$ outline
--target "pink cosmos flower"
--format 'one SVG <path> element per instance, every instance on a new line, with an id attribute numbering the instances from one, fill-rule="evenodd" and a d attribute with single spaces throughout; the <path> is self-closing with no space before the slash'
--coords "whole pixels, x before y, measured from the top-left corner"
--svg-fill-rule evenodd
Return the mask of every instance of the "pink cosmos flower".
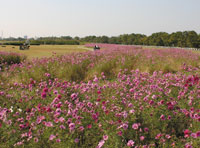
<path id="1" fill-rule="evenodd" d="M 72 95 L 71 93 L 71 98 L 74 99 L 78 96 L 76 95 L 78 94 L 74 93 Z"/>
<path id="2" fill-rule="evenodd" d="M 172 138 L 171 137 L 171 136 L 167 134 L 165 137 L 168 139 Z"/>
<path id="3" fill-rule="evenodd" d="M 54 135 L 50 135 L 49 140 L 52 140 L 57 137 Z"/>
<path id="4" fill-rule="evenodd" d="M 45 126 L 49 127 L 53 127 L 53 123 L 51 122 L 44 122 Z"/>
<path id="5" fill-rule="evenodd" d="M 196 138 L 197 138 L 197 134 L 195 133 L 191 133 L 191 137 Z"/>
<path id="6" fill-rule="evenodd" d="M 140 136 L 140 140 L 142 141 L 146 138 L 144 136 Z"/>
<path id="7" fill-rule="evenodd" d="M 128 124 L 124 123 L 123 125 L 122 123 L 122 127 L 124 128 L 124 130 L 128 129 Z"/>
<path id="8" fill-rule="evenodd" d="M 162 134 L 160 133 L 156 135 L 155 139 L 160 139 L 162 136 Z"/>
<path id="9" fill-rule="evenodd" d="M 104 145 L 105 141 L 103 140 L 101 140 L 96 148 L 100 148 Z"/>
<path id="10" fill-rule="evenodd" d="M 92 118 L 95 120 L 99 119 L 98 118 L 98 113 L 94 113 L 93 115 L 92 113 Z"/>
<path id="11" fill-rule="evenodd" d="M 90 124 L 86 126 L 88 127 L 86 128 L 91 129 L 92 127 L 92 125 Z"/>
<path id="12" fill-rule="evenodd" d="M 165 120 L 165 116 L 163 115 L 161 115 L 160 118 L 161 120 Z"/>
<path id="13" fill-rule="evenodd" d="M 103 138 L 103 140 L 106 140 L 104 141 L 108 140 L 108 135 L 104 135 Z"/>
<path id="14" fill-rule="evenodd" d="M 129 140 L 127 144 L 128 147 L 132 147 L 133 146 L 135 142 L 133 140 Z"/>
<path id="15" fill-rule="evenodd" d="M 128 112 L 131 114 L 135 113 L 135 110 L 133 109 Z"/>
<path id="16" fill-rule="evenodd" d="M 61 130 L 62 129 L 66 129 L 64 125 L 60 125 Z"/>
<path id="17" fill-rule="evenodd" d="M 135 122 L 132 126 L 132 128 L 136 130 L 137 129 L 139 128 L 139 125 L 136 123 Z"/>
<path id="18" fill-rule="evenodd" d="M 122 131 L 118 131 L 120 132 L 116 133 L 120 136 L 122 136 Z"/>
<path id="19" fill-rule="evenodd" d="M 48 73 L 45 73 L 46 78 L 47 77 L 48 77 L 52 76 Z"/>
<path id="20" fill-rule="evenodd" d="M 185 146 L 185 148 L 193 148 L 191 144 L 190 143 L 186 143 Z"/>
<path id="21" fill-rule="evenodd" d="M 132 88 L 128 91 L 132 93 L 134 92 L 134 89 Z"/>
<path id="22" fill-rule="evenodd" d="M 149 102 L 150 105 L 153 105 L 154 103 L 153 99 L 152 101 L 151 99 Z"/>
<path id="23" fill-rule="evenodd" d="M 59 143 L 62 141 L 60 139 L 56 139 L 56 142 Z"/>
<path id="24" fill-rule="evenodd" d="M 63 117 L 60 117 L 59 120 L 59 122 L 63 123 L 65 120 Z"/>
<path id="25" fill-rule="evenodd" d="M 190 132 L 187 128 L 185 131 L 184 129 L 184 137 L 187 138 L 189 137 Z"/>
<path id="26" fill-rule="evenodd" d="M 58 94 L 58 91 L 56 90 L 53 91 L 54 94 Z"/>
<path id="27" fill-rule="evenodd" d="M 81 125 L 79 128 L 80 131 L 83 131 L 84 129 L 83 125 L 82 127 Z"/>
<path id="28" fill-rule="evenodd" d="M 129 108 L 133 107 L 133 105 L 134 104 L 130 103 L 128 105 Z"/>
<path id="29" fill-rule="evenodd" d="M 34 142 L 38 143 L 36 142 L 38 142 L 38 138 L 36 138 L 38 137 L 34 138 Z"/>
<path id="30" fill-rule="evenodd" d="M 74 123 L 70 123 L 69 126 L 70 131 L 73 131 L 75 128 L 75 124 Z"/>
<path id="31" fill-rule="evenodd" d="M 93 80 L 94 82 L 98 82 L 98 79 L 95 75 L 95 78 Z"/>
<path id="32" fill-rule="evenodd" d="M 40 124 L 42 120 L 46 119 L 45 118 L 45 116 L 38 116 L 36 122 L 38 124 Z"/>
<path id="33" fill-rule="evenodd" d="M 77 138 L 73 141 L 76 143 L 80 142 L 79 141 L 79 139 Z"/>
<path id="34" fill-rule="evenodd" d="M 153 94 L 152 99 L 156 99 L 157 97 L 158 96 L 154 95 Z"/>

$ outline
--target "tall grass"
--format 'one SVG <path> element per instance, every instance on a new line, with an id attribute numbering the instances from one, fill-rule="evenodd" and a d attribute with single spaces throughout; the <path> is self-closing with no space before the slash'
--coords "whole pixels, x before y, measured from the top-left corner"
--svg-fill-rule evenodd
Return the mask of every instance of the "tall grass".
<path id="1" fill-rule="evenodd" d="M 0 50 L 0 68 L 3 68 L 9 66 L 13 64 L 18 64 L 24 62 L 26 58 L 26 56 L 20 54 L 8 52 L 1 52 Z"/>
<path id="2" fill-rule="evenodd" d="M 26 82 L 32 78 L 39 81 L 44 79 L 44 76 L 47 72 L 51 77 L 53 79 L 57 78 L 69 81 L 77 81 L 75 82 L 85 81 L 93 79 L 94 75 L 100 76 L 103 72 L 107 79 L 111 79 L 115 78 L 120 71 L 125 69 L 129 71 L 138 69 L 143 72 L 147 72 L 153 74 L 154 71 L 162 71 L 165 73 L 175 73 L 183 71 L 183 64 L 190 65 L 197 68 L 200 64 L 199 58 L 199 54 L 194 53 L 186 51 L 175 49 L 157 50 L 159 49 L 143 49 L 137 48 L 133 46 L 115 46 L 103 45 L 103 50 L 92 52 L 76 53 L 65 55 L 59 56 L 55 56 L 48 58 L 37 59 L 30 61 L 25 62 L 19 66 L 12 66 L 8 72 L 11 81 Z M 16 56 L 14 53 L 14 56 L 5 56 L 4 58 L 9 64 L 14 63 L 19 63 L 24 59 L 20 56 Z"/>

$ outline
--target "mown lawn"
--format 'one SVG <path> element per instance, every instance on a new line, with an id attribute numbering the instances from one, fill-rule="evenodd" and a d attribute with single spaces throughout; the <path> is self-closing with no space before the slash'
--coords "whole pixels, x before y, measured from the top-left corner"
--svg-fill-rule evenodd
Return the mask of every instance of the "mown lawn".
<path id="1" fill-rule="evenodd" d="M 19 50 L 19 46 L 9 46 L 11 45 L 4 47 L 0 46 L 0 51 L 4 51 L 11 52 L 20 53 L 26 55 L 28 59 L 37 58 L 47 57 L 51 57 L 53 54 L 54 53 L 58 54 L 56 55 L 61 55 L 76 52 L 84 52 L 90 50 L 90 48 L 87 48 L 82 45 L 49 45 L 31 46 L 29 50 Z"/>

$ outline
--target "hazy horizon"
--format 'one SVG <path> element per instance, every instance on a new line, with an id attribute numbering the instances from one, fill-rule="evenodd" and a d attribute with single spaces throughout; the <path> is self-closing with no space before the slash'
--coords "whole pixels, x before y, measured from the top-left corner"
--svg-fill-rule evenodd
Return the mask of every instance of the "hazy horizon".
<path id="1" fill-rule="evenodd" d="M 77 36 L 82 37 L 90 35 L 100 36 L 104 35 L 109 36 L 117 36 L 121 34 L 125 34 L 138 33 L 148 35 L 157 32 L 165 32 L 170 33 L 180 31 L 188 31 L 193 30 L 200 34 L 200 1 L 198 0 L 125 0 L 60 0 L 8 0 L 0 0 L 1 4 L 0 11 L 0 38 L 3 31 L 3 37 L 23 37 L 25 34 L 29 37 L 54 36 L 70 36 L 74 37 Z"/>

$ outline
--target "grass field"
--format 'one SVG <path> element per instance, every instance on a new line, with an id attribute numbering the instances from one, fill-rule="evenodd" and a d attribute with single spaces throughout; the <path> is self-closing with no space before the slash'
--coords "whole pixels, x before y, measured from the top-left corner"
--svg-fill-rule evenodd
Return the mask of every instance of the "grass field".
<path id="1" fill-rule="evenodd" d="M 26 55 L 28 59 L 36 58 L 49 57 L 53 55 L 53 53 L 56 53 L 57 55 L 61 55 L 74 52 L 84 52 L 90 50 L 91 50 L 91 48 L 87 48 L 82 45 L 41 45 L 39 46 L 31 46 L 29 50 L 19 50 L 19 46 L 8 46 L 4 47 L 0 46 L 0 51 L 5 51 L 18 53 Z"/>

